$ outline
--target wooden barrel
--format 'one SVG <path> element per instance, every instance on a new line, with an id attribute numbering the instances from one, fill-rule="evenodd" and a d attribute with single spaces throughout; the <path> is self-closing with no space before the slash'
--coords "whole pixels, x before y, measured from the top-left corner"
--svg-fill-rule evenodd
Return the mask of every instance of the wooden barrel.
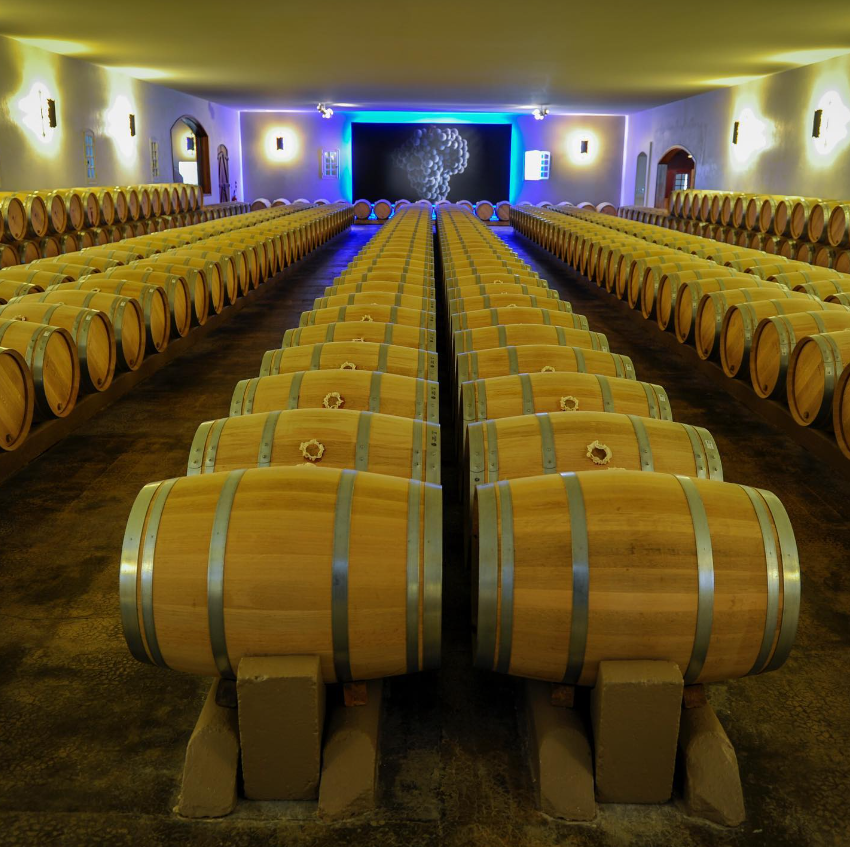
<path id="1" fill-rule="evenodd" d="M 18 297 L 12 304 L 0 308 L 0 321 L 12 319 L 61 327 L 67 330 L 75 341 L 80 365 L 81 389 L 87 391 L 105 391 L 113 381 L 116 364 L 116 345 L 114 331 L 110 320 L 103 312 L 76 306 L 35 302 L 30 297 Z"/>
<path id="2" fill-rule="evenodd" d="M 436 318 L 433 311 L 423 311 L 395 306 L 355 305 L 351 306 L 339 306 L 310 310 L 302 313 L 299 325 L 304 326 L 320 325 L 337 322 L 369 322 L 390 323 L 434 330 L 436 326 Z"/>
<path id="3" fill-rule="evenodd" d="M 830 214 L 826 229 L 826 235 L 828 243 L 833 247 L 846 246 L 850 244 L 850 204 L 843 203 L 835 205 Z"/>
<path id="4" fill-rule="evenodd" d="M 829 221 L 831 214 L 837 203 L 836 201 L 829 201 L 817 200 L 811 206 L 809 213 L 807 224 L 807 233 L 808 241 L 813 244 L 819 242 L 828 243 L 829 231 Z"/>
<path id="5" fill-rule="evenodd" d="M 57 236 L 48 236 L 38 241 L 40 254 L 42 258 L 54 258 L 62 255 L 62 245 Z"/>
<path id="6" fill-rule="evenodd" d="M 461 291 L 467 288 L 476 288 L 482 285 L 523 285 L 530 288 L 537 287 L 543 291 L 548 290 L 548 282 L 539 278 L 526 274 L 520 274 L 494 270 L 490 271 L 483 270 L 476 273 L 446 279 L 445 290 L 449 293 L 456 291 Z"/>
<path id="7" fill-rule="evenodd" d="M 211 238 L 192 246 L 213 250 L 230 258 L 236 270 L 239 291 L 239 295 L 243 295 L 253 288 L 257 288 L 261 282 L 260 264 L 256 250 L 251 247 L 227 244 L 223 238 Z"/>
<path id="8" fill-rule="evenodd" d="M 554 312 L 544 308 L 520 307 L 510 307 L 484 309 L 456 314 L 451 317 L 451 328 L 452 332 L 478 329 L 482 327 L 512 324 L 531 324 L 563 327 L 573 329 L 588 330 L 587 317 L 569 312 Z"/>
<path id="9" fill-rule="evenodd" d="M 33 269 L 43 270 L 48 272 L 64 274 L 77 279 L 118 266 L 117 261 L 81 252 L 51 260 L 45 259 L 33 264 Z"/>
<path id="10" fill-rule="evenodd" d="M 193 290 L 199 280 L 208 292 L 208 307 L 205 311 L 203 320 L 201 320 L 201 311 L 195 306 L 195 320 L 200 325 L 205 323 L 209 314 L 219 314 L 225 306 L 226 295 L 223 278 L 219 266 L 215 263 L 185 256 L 176 256 L 169 252 L 149 257 L 137 266 L 139 267 L 161 271 L 185 277 Z"/>
<path id="11" fill-rule="evenodd" d="M 79 280 L 53 287 L 49 291 L 74 289 L 91 292 L 105 292 L 135 299 L 142 308 L 146 333 L 147 346 L 151 352 L 161 352 L 168 346 L 171 324 L 170 309 L 167 292 L 157 285 L 98 274 L 85 277 Z"/>
<path id="12" fill-rule="evenodd" d="M 68 210 L 63 192 L 57 191 L 51 192 L 37 192 L 44 202 L 48 213 L 48 232 L 58 235 L 63 234 L 68 227 Z"/>
<path id="13" fill-rule="evenodd" d="M 231 416 L 287 409 L 304 408 L 351 409 L 365 411 L 373 411 L 435 423 L 439 422 L 438 386 L 436 382 L 377 371 L 372 372 L 346 369 L 286 373 L 243 380 L 236 385 L 231 402 Z"/>
<path id="14" fill-rule="evenodd" d="M 379 293 L 401 294 L 421 297 L 426 296 L 433 300 L 435 296 L 435 289 L 432 284 L 407 282 L 403 283 L 387 281 L 373 281 L 371 282 L 341 284 L 328 286 L 323 291 L 324 296 L 341 295 Z"/>
<path id="15" fill-rule="evenodd" d="M 35 387 L 32 374 L 23 355 L 15 349 L 0 346 L 0 450 L 9 451 L 17 449 L 25 440 L 31 428 L 34 412 Z"/>
<path id="16" fill-rule="evenodd" d="M 705 294 L 721 291 L 757 288 L 778 292 L 777 296 L 783 296 L 788 291 L 783 286 L 749 275 L 738 277 L 725 277 L 717 279 L 696 280 L 683 283 L 676 296 L 674 326 L 677 339 L 681 344 L 691 340 L 695 325 L 698 305 Z M 661 311 L 659 311 L 659 327 L 661 324 Z"/>
<path id="17" fill-rule="evenodd" d="M 423 379 L 438 380 L 437 353 L 395 345 L 366 342 L 329 342 L 266 351 L 263 358 L 259 376 L 282 373 L 291 373 L 299 371 L 345 369 L 368 371 L 379 371 Z"/>
<path id="18" fill-rule="evenodd" d="M 255 467 L 291 466 L 309 463 L 322 467 L 348 468 L 440 484 L 440 425 L 407 418 L 357 410 L 303 408 L 246 415 L 205 422 L 198 428 L 191 448 L 187 476 Z"/>
<path id="19" fill-rule="evenodd" d="M 147 285 L 153 285 L 162 289 L 166 297 L 170 316 L 170 332 L 176 337 L 183 337 L 187 335 L 191 327 L 194 306 L 196 313 L 202 314 L 205 322 L 208 305 L 207 291 L 201 281 L 196 278 L 194 288 L 194 297 L 184 276 L 153 270 L 145 270 L 135 267 L 111 268 L 103 274 L 89 278 L 90 282 L 105 279 L 131 281 Z"/>
<path id="20" fill-rule="evenodd" d="M 495 209 L 491 202 L 484 200 L 479 200 L 475 206 L 475 213 L 478 218 L 483 221 L 490 221 L 493 216 Z"/>
<path id="21" fill-rule="evenodd" d="M 573 329 L 559 326 L 536 324 L 505 324 L 468 330 L 463 330 L 453 333 L 453 349 L 456 354 L 500 347 L 517 346 L 532 344 L 539 344 L 561 346 L 576 346 L 585 349 L 608 351 L 608 341 L 604 334 L 587 330 Z"/>
<path id="22" fill-rule="evenodd" d="M 436 352 L 436 336 L 434 331 L 390 323 L 354 321 L 345 321 L 315 326 L 310 326 L 287 330 L 284 335 L 281 346 L 285 347 L 336 341 L 363 341 L 381 344 L 391 344 Z"/>
<path id="23" fill-rule="evenodd" d="M 471 295 L 449 300 L 447 304 L 449 314 L 453 315 L 468 312 L 477 312 L 482 310 L 520 307 L 540 309 L 559 312 L 572 312 L 571 303 L 556 298 L 524 294 L 498 293 L 477 296 Z M 464 293 L 470 289 L 463 289 Z"/>
<path id="24" fill-rule="evenodd" d="M 354 212 L 356 220 L 365 220 L 370 216 L 372 209 L 371 203 L 367 200 L 361 199 L 354 202 Z"/>
<path id="25" fill-rule="evenodd" d="M 699 358 L 708 359 L 718 350 L 725 315 L 733 305 L 758 301 L 786 299 L 791 300 L 801 300 L 804 304 L 817 301 L 798 292 L 767 289 L 735 289 L 728 291 L 720 291 L 703 295 L 698 305 L 694 333 L 694 342 Z"/>
<path id="26" fill-rule="evenodd" d="M 796 345 L 806 337 L 850 329 L 850 309 L 845 312 L 808 312 L 770 317 L 760 321 L 753 336 L 750 360 L 750 375 L 753 388 L 760 397 L 780 397 L 785 391 L 789 362 Z"/>
<path id="27" fill-rule="evenodd" d="M 208 250 L 201 244 L 196 244 L 170 251 L 165 255 L 173 261 L 179 261 L 185 258 L 198 260 L 216 265 L 219 269 L 228 303 L 235 303 L 245 285 L 247 285 L 244 264 L 240 275 L 239 265 L 233 258 L 219 251 Z"/>
<path id="28" fill-rule="evenodd" d="M 0 233 L 5 241 L 21 241 L 27 237 L 27 213 L 23 203 L 17 195 L 8 193 L 0 193 L 0 219 L 3 223 Z"/>
<path id="29" fill-rule="evenodd" d="M 0 305 L 4 305 L 11 299 L 24 296 L 30 294 L 40 293 L 44 291 L 43 287 L 36 284 L 18 281 L 14 279 L 7 279 L 0 273 Z"/>
<path id="30" fill-rule="evenodd" d="M 374 292 L 354 294 L 333 295 L 314 299 L 312 309 L 317 309 L 354 305 L 394 306 L 423 311 L 433 311 L 435 307 L 435 302 L 426 289 L 424 296 L 397 295 L 385 292 Z"/>
<path id="31" fill-rule="evenodd" d="M 794 641 L 799 612 L 800 566 L 793 531 L 784 508 L 774 494 L 745 486 L 670 474 L 619 471 L 611 473 L 566 473 L 504 481 L 478 488 L 474 510 L 473 568 L 478 577 L 473 585 L 474 663 L 480 668 L 567 684 L 594 685 L 600 660 L 639 659 L 675 661 L 687 684 L 706 683 L 776 669 L 786 660 Z"/>
<path id="32" fill-rule="evenodd" d="M 850 378 L 850 368 L 844 367 L 836 384 L 832 413 L 832 422 L 837 443 L 845 457 L 850 458 Z"/>
<path id="33" fill-rule="evenodd" d="M 378 220 L 385 220 L 389 218 L 392 212 L 392 204 L 389 200 L 381 199 L 375 202 L 374 207 L 374 212 Z"/>
<path id="34" fill-rule="evenodd" d="M 20 255 L 16 246 L 11 244 L 0 243 L 0 269 L 9 267 L 13 267 L 20 264 Z"/>
<path id="35" fill-rule="evenodd" d="M 540 372 L 594 373 L 628 379 L 636 379 L 633 363 L 629 357 L 600 350 L 593 350 L 576 347 L 560 347 L 540 344 L 509 347 L 499 347 L 459 354 L 456 358 L 456 378 L 459 387 L 464 381 L 516 374 Z"/>
<path id="36" fill-rule="evenodd" d="M 542 412 L 577 411 L 621 412 L 672 421 L 669 401 L 665 391 L 659 386 L 634 380 L 609 377 L 599 374 L 555 372 L 539 372 L 467 381 L 462 384 L 461 393 L 462 420 L 466 423 L 525 414 L 530 415 Z"/>
<path id="37" fill-rule="evenodd" d="M 505 222 L 509 221 L 511 207 L 509 201 L 499 201 L 496 205 L 496 213 L 499 220 Z"/>
<path id="38" fill-rule="evenodd" d="M 822 300 L 827 300 L 834 295 L 850 292 L 850 281 L 844 281 L 837 277 L 834 279 L 821 279 L 810 282 L 797 283 L 793 287 L 794 290 L 808 294 Z"/>
<path id="39" fill-rule="evenodd" d="M 74 233 L 66 233 L 59 237 L 59 241 L 62 254 L 74 253 L 80 250 L 82 245 L 79 236 Z"/>
<path id="40" fill-rule="evenodd" d="M 75 232 L 78 232 L 84 228 L 86 224 L 86 213 L 84 199 L 83 195 L 78 190 L 61 190 L 56 192 L 60 197 L 64 205 L 65 210 L 66 230 L 70 229 Z"/>
<path id="41" fill-rule="evenodd" d="M 791 353 L 787 375 L 787 397 L 789 409 L 795 421 L 802 426 L 826 424 L 832 420 L 833 399 L 837 382 L 846 365 L 850 360 L 850 329 L 820 334 L 814 334 L 800 339 Z"/>
<path id="42" fill-rule="evenodd" d="M 102 311 L 106 314 L 112 325 L 116 342 L 117 363 L 118 369 L 130 371 L 137 370 L 144 358 L 145 344 L 145 327 L 142 307 L 136 299 L 106 292 L 66 289 L 65 285 L 75 286 L 77 283 L 72 282 L 52 287 L 43 294 L 29 294 L 26 299 L 32 298 L 39 302 L 75 306 Z"/>
<path id="43" fill-rule="evenodd" d="M 63 328 L 6 317 L 0 320 L 0 347 L 11 348 L 22 355 L 32 375 L 34 387 L 34 413 L 39 419 L 67 416 L 75 407 L 80 385 L 80 366 L 75 343 L 69 332 Z M 11 397 L 13 420 L 19 417 L 19 398 Z M 28 295 L 26 299 L 45 295 Z M 3 309 L 9 309 L 14 301 Z"/>
<path id="44" fill-rule="evenodd" d="M 682 474 L 689 477 L 723 479 L 722 464 L 715 440 L 706 429 L 676 422 L 605 412 L 558 412 L 524 415 L 472 423 L 467 428 L 464 449 L 464 467 L 466 474 L 465 502 L 471 507 L 475 486 L 507 480 L 568 471 L 606 471 L 610 469 L 646 471 Z"/>
<path id="45" fill-rule="evenodd" d="M 731 306 L 726 313 L 723 320 L 719 347 L 722 367 L 727 376 L 732 377 L 749 372 L 749 361 L 753 337 L 760 321 L 768 317 L 812 311 L 836 311 L 844 315 L 850 315 L 850 310 L 843 306 L 814 300 L 764 300 L 766 301 L 743 303 Z"/>
<path id="46" fill-rule="evenodd" d="M 450 311 L 454 301 L 474 297 L 481 297 L 499 295 L 523 295 L 535 298 L 539 304 L 542 299 L 551 300 L 559 300 L 560 296 L 557 290 L 522 284 L 484 284 L 480 285 L 472 285 L 461 288 L 457 288 L 446 291 L 446 300 Z"/>
<path id="47" fill-rule="evenodd" d="M 701 273 L 709 269 L 711 265 L 703 260 L 688 257 L 659 265 L 646 266 L 641 284 L 641 291 L 639 300 L 642 316 L 647 319 L 651 318 L 657 307 L 657 295 L 663 278 L 671 274 L 692 271 Z M 726 269 L 719 272 L 726 276 Z"/>
<path id="48" fill-rule="evenodd" d="M 319 655 L 325 682 L 369 679 L 438 668 L 440 661 L 442 549 L 441 489 L 437 485 L 347 469 L 282 467 L 185 477 L 145 486 L 130 513 L 123 544 L 120 591 L 122 620 L 127 645 L 138 660 L 206 676 L 233 677 L 243 655 Z M 157 586 L 154 593 L 139 573 L 145 572 Z"/>

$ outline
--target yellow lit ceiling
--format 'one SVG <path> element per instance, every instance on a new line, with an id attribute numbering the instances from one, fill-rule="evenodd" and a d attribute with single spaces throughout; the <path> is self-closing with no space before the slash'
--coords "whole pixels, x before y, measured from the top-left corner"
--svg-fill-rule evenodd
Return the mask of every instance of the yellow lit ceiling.
<path id="1" fill-rule="evenodd" d="M 131 75 L 243 109 L 305 108 L 320 101 L 364 108 L 405 108 L 516 111 L 542 104 L 556 111 L 630 112 L 850 52 L 850 1 L 812 0 L 797 5 L 775 0 L 720 0 L 665 2 L 626 0 L 380 0 L 293 2 L 289 0 L 167 0 L 130 4 L 89 0 L 82 4 L 59 0 L 33 2 L 4 3 L 0 13 L 0 33 L 58 52 L 123 70 Z"/>

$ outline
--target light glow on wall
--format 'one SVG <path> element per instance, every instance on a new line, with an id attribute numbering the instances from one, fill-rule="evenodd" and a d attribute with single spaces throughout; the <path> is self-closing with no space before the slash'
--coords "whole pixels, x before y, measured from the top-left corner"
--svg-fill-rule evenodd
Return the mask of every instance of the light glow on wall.
<path id="1" fill-rule="evenodd" d="M 595 161 L 598 156 L 600 147 L 598 137 L 594 132 L 584 129 L 573 130 L 567 137 L 566 150 L 570 161 L 579 166 L 585 166 Z"/>
<path id="2" fill-rule="evenodd" d="M 838 92 L 833 90 L 824 94 L 818 102 L 817 109 L 822 110 L 822 114 L 819 137 L 813 139 L 816 151 L 823 156 L 830 153 L 843 141 L 848 137 L 848 125 L 850 121 L 850 110 L 844 104 Z"/>
<path id="3" fill-rule="evenodd" d="M 264 150 L 268 161 L 283 163 L 292 161 L 299 157 L 301 146 L 300 136 L 291 126 L 275 126 L 267 129 L 264 141 Z M 283 138 L 283 150 L 277 148 L 277 138 Z"/>
<path id="4" fill-rule="evenodd" d="M 21 115 L 21 123 L 32 131 L 37 140 L 42 144 L 49 145 L 53 140 L 56 130 L 48 124 L 48 99 L 53 99 L 46 86 L 40 82 L 36 82 L 25 96 L 18 100 L 18 105 Z"/>
<path id="5" fill-rule="evenodd" d="M 741 111 L 736 119 L 738 124 L 737 143 L 732 144 L 733 159 L 741 165 L 747 165 L 762 151 L 769 146 L 772 135 L 772 126 L 768 121 L 757 116 L 752 108 L 746 107 Z"/>
<path id="6" fill-rule="evenodd" d="M 113 141 L 117 149 L 126 160 L 133 157 L 136 151 L 136 138 L 131 135 L 129 117 L 131 113 L 136 114 L 134 107 L 126 95 L 120 95 L 115 98 L 112 107 L 105 112 L 105 127 L 106 133 Z"/>
<path id="7" fill-rule="evenodd" d="M 78 42 L 66 40 L 46 38 L 12 37 L 17 41 L 25 45 L 50 52 L 65 55 L 77 55 L 89 52 L 90 48 L 85 44 Z"/>

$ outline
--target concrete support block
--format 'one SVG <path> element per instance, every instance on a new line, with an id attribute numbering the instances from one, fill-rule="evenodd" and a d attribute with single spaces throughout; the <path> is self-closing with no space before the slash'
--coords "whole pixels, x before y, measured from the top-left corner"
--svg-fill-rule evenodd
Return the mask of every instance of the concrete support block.
<path id="1" fill-rule="evenodd" d="M 343 819 L 370 811 L 375 807 L 377 790 L 378 755 L 382 705 L 383 681 L 375 680 L 364 684 L 366 696 L 362 698 L 362 704 L 349 707 L 339 703 L 331 713 L 324 747 L 319 800 L 319 815 L 326 819 Z"/>
<path id="2" fill-rule="evenodd" d="M 744 800 L 737 760 L 733 746 L 711 706 L 706 704 L 700 707 L 682 710 L 680 727 L 679 744 L 684 771 L 684 798 L 688 814 L 730 827 L 737 826 L 745 820 Z"/>
<path id="3" fill-rule="evenodd" d="M 248 657 L 240 662 L 237 673 L 237 689 L 244 789 L 247 799 L 264 800 L 293 800 L 316 799 L 320 775 L 322 738 L 325 710 L 325 690 L 318 656 L 287 656 L 283 657 Z"/>
<path id="4" fill-rule="evenodd" d="M 235 808 L 237 800 L 237 774 L 239 758 L 239 741 L 237 713 L 235 709 L 222 707 L 216 703 L 216 692 L 220 681 L 215 681 L 211 687 L 187 747 L 181 791 L 177 808 L 178 814 L 193 818 L 226 816 Z"/>
<path id="5" fill-rule="evenodd" d="M 581 717 L 574 709 L 553 706 L 549 683 L 526 680 L 525 685 L 525 701 L 533 779 L 539 807 L 544 813 L 567 820 L 582 821 L 592 820 L 596 814 L 591 747 L 587 731 Z"/>
<path id="6" fill-rule="evenodd" d="M 594 736 L 597 798 L 600 802 L 629 803 L 663 803 L 670 799 L 672 790 L 683 688 L 683 681 L 678 666 L 673 662 L 634 660 L 630 661 L 604 661 L 600 663 L 597 682 L 591 697 L 591 710 Z"/>

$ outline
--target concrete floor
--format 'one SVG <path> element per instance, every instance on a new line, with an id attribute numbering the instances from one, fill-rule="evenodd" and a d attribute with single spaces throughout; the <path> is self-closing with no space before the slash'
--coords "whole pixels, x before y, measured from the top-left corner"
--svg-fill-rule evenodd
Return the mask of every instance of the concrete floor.
<path id="1" fill-rule="evenodd" d="M 129 506 L 147 481 L 183 474 L 192 437 L 199 421 L 225 415 L 235 381 L 258 373 L 260 360 L 375 230 L 357 227 L 285 274 L 280 283 L 188 354 L 169 365 L 0 487 L 0 768 L 0 845 L 299 845 L 557 845 L 789 845 L 850 845 L 847 803 L 850 793 L 850 544 L 849 483 L 659 346 L 654 327 L 637 326 L 546 254 L 509 230 L 498 231 L 611 342 L 611 350 L 632 356 L 639 377 L 667 387 L 676 419 L 708 427 L 718 440 L 727 479 L 771 489 L 781 497 L 794 523 L 803 567 L 803 609 L 796 649 L 786 667 L 772 674 L 711 686 L 709 696 L 738 751 L 748 813 L 748 822 L 735 832 L 686 818 L 675 802 L 661 807 L 602 806 L 593 824 L 569 825 L 536 813 L 517 715 L 519 680 L 471 670 L 468 578 L 462 567 L 454 456 L 446 449 L 443 468 L 446 503 L 443 670 L 388 682 L 382 748 L 380 809 L 366 820 L 330 826 L 316 820 L 314 804 L 241 803 L 233 817 L 208 823 L 182 820 L 173 813 L 184 751 L 209 682 L 134 662 L 122 642 L 117 599 L 118 556 Z M 443 445 L 453 444 L 452 432 L 445 431 Z"/>

